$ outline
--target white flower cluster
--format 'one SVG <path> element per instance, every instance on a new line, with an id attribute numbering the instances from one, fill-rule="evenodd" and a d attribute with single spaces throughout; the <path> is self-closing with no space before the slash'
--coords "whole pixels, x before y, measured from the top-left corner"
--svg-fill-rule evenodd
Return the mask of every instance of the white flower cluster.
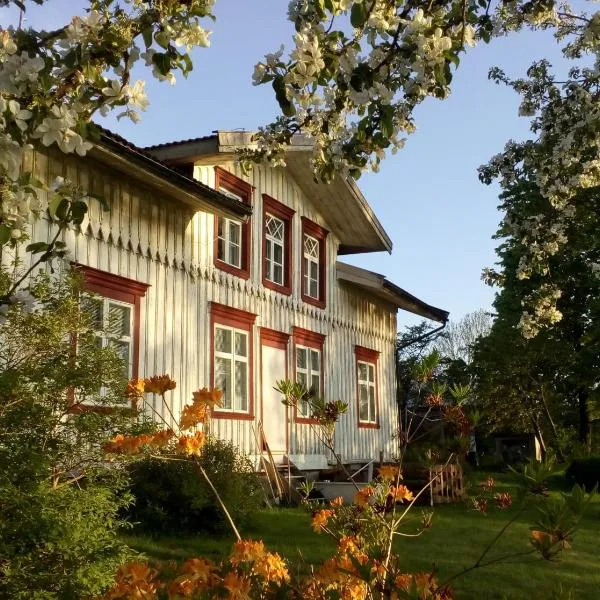
<path id="1" fill-rule="evenodd" d="M 519 326 L 524 337 L 530 339 L 536 336 L 543 327 L 552 325 L 560 321 L 563 315 L 556 306 L 557 301 L 561 298 L 562 292 L 555 286 L 547 284 L 543 284 L 531 297 L 526 298 L 523 302 L 523 306 L 526 307 L 520 319 Z M 528 307 L 534 307 L 534 312 L 529 312 Z"/>

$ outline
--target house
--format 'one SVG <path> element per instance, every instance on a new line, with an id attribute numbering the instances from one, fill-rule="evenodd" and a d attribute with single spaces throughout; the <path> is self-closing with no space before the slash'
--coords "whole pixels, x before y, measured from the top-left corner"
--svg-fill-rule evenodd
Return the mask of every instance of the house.
<path id="1" fill-rule="evenodd" d="M 336 427 L 336 445 L 345 462 L 354 463 L 395 454 L 397 421 L 394 354 L 398 308 L 444 323 L 449 313 L 428 305 L 377 274 L 338 261 L 344 254 L 391 251 L 392 243 L 355 183 L 338 176 L 331 185 L 315 184 L 310 168 L 310 145 L 299 137 L 290 147 L 285 168 L 257 165 L 249 175 L 243 174 L 235 162 L 235 151 L 251 142 L 249 132 L 218 132 L 210 136 L 141 149 L 105 130 L 98 145 L 83 159 L 54 152 L 35 152 L 32 169 L 40 179 L 52 180 L 57 175 L 69 177 L 94 194 L 101 194 L 111 207 L 107 213 L 94 201 L 83 225 L 64 234 L 71 256 L 83 271 L 88 289 L 99 296 L 98 318 L 112 334 L 104 340 L 118 348 L 128 364 L 130 377 L 169 373 L 177 382 L 170 409 L 175 418 L 198 388 L 215 386 L 223 390 L 223 406 L 214 412 L 210 428 L 215 435 L 234 442 L 250 455 L 257 452 L 256 427 L 261 421 L 269 446 L 276 456 L 288 455 L 302 470 L 326 467 L 328 458 L 315 433 L 307 407 L 287 408 L 273 386 L 285 377 L 302 382 L 329 399 L 341 399 L 350 405 Z M 43 219 L 33 226 L 32 238 L 48 240 L 53 224 Z M 172 417 L 158 404 L 155 408 L 167 422 Z"/>

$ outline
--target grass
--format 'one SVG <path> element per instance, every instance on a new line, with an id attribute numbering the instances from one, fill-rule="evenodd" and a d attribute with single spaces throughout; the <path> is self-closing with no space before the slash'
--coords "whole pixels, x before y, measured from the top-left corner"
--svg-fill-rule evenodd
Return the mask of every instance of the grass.
<path id="1" fill-rule="evenodd" d="M 534 555 L 472 571 L 454 581 L 458 598 L 468 600 L 494 600 L 549 599 L 560 586 L 575 593 L 577 599 L 600 599 L 600 500 L 596 499 L 590 506 L 580 529 L 576 532 L 572 549 L 561 554 L 560 560 L 549 563 Z M 492 511 L 486 516 L 468 509 L 464 504 L 435 506 L 433 527 L 418 538 L 403 538 L 399 540 L 396 549 L 407 571 L 427 570 L 437 566 L 441 581 L 474 564 L 485 547 L 518 509 L 512 508 L 502 511 Z M 314 533 L 310 527 L 310 516 L 301 509 L 265 509 L 259 513 L 252 528 L 242 533 L 244 537 L 263 539 L 267 547 L 285 556 L 297 570 L 306 571 L 308 564 L 318 564 L 330 556 L 334 549 L 334 542 L 326 536 Z M 201 555 L 218 559 L 228 554 L 233 541 L 232 537 L 217 538 L 205 536 L 154 539 L 148 536 L 128 536 L 124 539 L 135 549 L 156 560 L 183 560 L 189 557 Z M 490 552 L 486 560 L 528 550 L 529 525 L 535 517 L 533 510 L 528 512 L 512 526 Z M 498 487 L 502 491 L 511 489 L 510 477 L 503 477 Z"/>

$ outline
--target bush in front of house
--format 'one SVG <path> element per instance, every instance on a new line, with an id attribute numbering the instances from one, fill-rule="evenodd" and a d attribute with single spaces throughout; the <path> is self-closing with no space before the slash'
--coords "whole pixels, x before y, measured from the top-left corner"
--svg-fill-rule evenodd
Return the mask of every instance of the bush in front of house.
<path id="1" fill-rule="evenodd" d="M 119 538 L 120 527 L 125 524 L 119 515 L 130 499 L 127 489 L 126 471 L 109 465 L 100 445 L 117 430 L 127 431 L 131 421 L 131 411 L 124 401 L 123 364 L 112 349 L 99 347 L 92 322 L 80 307 L 76 282 L 67 279 L 52 282 L 41 274 L 27 291 L 19 294 L 19 302 L 3 306 L 0 312 L 0 598 L 51 600 L 94 597 L 113 583 L 116 569 L 135 555 Z M 5 293 L 11 280 L 7 273 L 0 268 L 0 296 Z"/>
<path id="2" fill-rule="evenodd" d="M 192 534 L 200 532 L 221 533 L 230 527 L 214 494 L 199 471 L 196 462 L 155 458 L 147 458 L 130 465 L 131 491 L 136 499 L 128 511 L 129 519 L 137 528 L 154 533 L 175 533 Z M 197 462 L 204 468 L 232 516 L 236 524 L 242 528 L 250 523 L 255 512 L 260 507 L 263 496 L 260 480 L 248 458 L 232 443 L 209 437 L 203 447 Z"/>
<path id="3" fill-rule="evenodd" d="M 567 469 L 565 475 L 568 481 L 571 485 L 575 483 L 585 488 L 589 492 L 595 487 L 600 485 L 600 456 L 589 456 L 591 457 L 578 458 L 573 460 Z"/>

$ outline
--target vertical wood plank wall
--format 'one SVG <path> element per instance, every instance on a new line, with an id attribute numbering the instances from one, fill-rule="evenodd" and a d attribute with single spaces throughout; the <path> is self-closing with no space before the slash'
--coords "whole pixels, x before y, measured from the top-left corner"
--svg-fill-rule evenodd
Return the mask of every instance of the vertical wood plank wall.
<path id="1" fill-rule="evenodd" d="M 49 182 L 57 176 L 66 176 L 91 192 L 103 195 L 111 209 L 105 213 L 97 202 L 91 201 L 89 213 L 81 228 L 69 230 L 64 237 L 74 261 L 149 284 L 149 289 L 142 305 L 140 340 L 140 376 L 168 373 L 177 381 L 172 410 L 176 416 L 195 390 L 210 385 L 210 359 L 209 302 L 213 301 L 257 314 L 255 327 L 265 327 L 287 333 L 297 326 L 325 335 L 324 397 L 349 402 L 349 412 L 340 419 L 336 433 L 338 449 L 346 461 L 378 458 L 380 450 L 387 458 L 395 452 L 397 443 L 393 435 L 396 429 L 394 346 L 396 331 L 396 309 L 337 282 L 335 270 L 339 241 L 332 232 L 327 239 L 327 307 L 323 310 L 302 302 L 300 298 L 301 230 L 300 216 L 305 216 L 326 228 L 327 224 L 293 180 L 281 169 L 258 167 L 249 178 L 239 173 L 233 164 L 221 165 L 254 185 L 253 201 L 251 277 L 245 281 L 213 267 L 214 215 L 202 212 L 193 213 L 189 208 L 88 158 L 67 157 L 57 152 L 36 152 L 30 159 L 36 177 Z M 297 211 L 293 221 L 293 294 L 286 297 L 260 285 L 261 249 L 262 193 L 266 193 Z M 357 344 L 381 352 L 377 371 L 380 429 L 358 429 L 355 348 Z M 256 451 L 251 420 L 213 419 L 213 433 L 237 444 L 250 455 Z M 325 454 L 309 425 L 293 423 L 290 444 L 290 454 Z M 259 335 L 254 335 L 254 392 L 256 421 L 260 418 Z M 32 225 L 32 239 L 47 240 L 52 234 L 53 224 L 44 219 Z M 196 165 L 194 177 L 214 187 L 214 167 Z M 293 354 L 290 347 L 288 356 L 291 362 Z"/>

